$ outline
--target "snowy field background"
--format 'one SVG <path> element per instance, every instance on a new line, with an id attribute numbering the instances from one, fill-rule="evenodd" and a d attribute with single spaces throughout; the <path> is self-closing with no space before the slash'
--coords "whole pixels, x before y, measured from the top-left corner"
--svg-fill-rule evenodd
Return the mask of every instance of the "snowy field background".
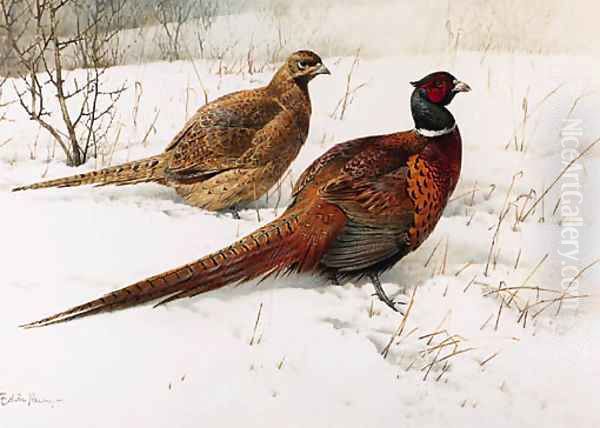
<path id="1" fill-rule="evenodd" d="M 444 54 L 362 58 L 352 77 L 352 87 L 365 83 L 356 93 L 343 121 L 331 116 L 344 92 L 353 57 L 328 57 L 324 61 L 334 74 L 317 78 L 310 87 L 314 111 L 308 140 L 281 187 L 254 207 L 241 212 L 241 221 L 187 206 L 170 189 L 151 184 L 123 187 L 53 189 L 11 194 L 12 187 L 159 153 L 204 99 L 197 70 L 210 100 L 231 91 L 266 84 L 272 73 L 216 75 L 214 62 L 155 63 L 113 67 L 107 74 L 116 86 L 126 78 L 129 87 L 119 102 L 113 148 L 78 169 L 68 168 L 48 135 L 24 117 L 15 103 L 5 108 L 10 121 L 0 122 L 0 177 L 2 297 L 0 301 L 0 427 L 91 426 L 195 427 L 199 426 L 380 427 L 481 426 L 600 426 L 596 395 L 600 382 L 600 305 L 597 270 L 592 268 L 580 277 L 578 293 L 591 296 L 548 306 L 538 302 L 560 296 L 561 282 L 561 213 L 552 213 L 560 194 L 560 181 L 524 223 L 516 223 L 513 209 L 501 224 L 488 273 L 484 274 L 499 213 L 513 201 L 519 211 L 533 203 L 522 196 L 534 189 L 536 199 L 562 170 L 560 132 L 566 118 L 581 120 L 580 150 L 600 136 L 599 62 L 587 56 L 561 55 L 545 56 L 458 51 Z M 335 287 L 311 277 L 293 277 L 231 287 L 156 309 L 146 306 L 46 328 L 22 331 L 17 326 L 200 257 L 229 243 L 275 217 L 288 204 L 291 183 L 311 161 L 335 144 L 356 137 L 412 128 L 409 82 L 437 69 L 446 69 L 471 85 L 473 92 L 456 98 L 451 107 L 464 138 L 462 179 L 437 228 L 424 245 L 384 276 L 387 292 L 415 302 L 405 320 L 372 297 L 372 285 L 362 282 Z M 582 187 L 584 220 L 574 265 L 581 269 L 597 259 L 600 230 L 595 192 L 600 181 L 600 151 L 587 155 L 577 175 Z M 521 290 L 515 295 L 492 292 L 499 287 L 541 287 L 549 291 Z M 44 403 L 7 402 L 17 395 L 51 401 Z M 141 142 L 157 116 L 155 127 L 146 143 Z M 527 98 L 528 118 L 523 120 L 523 98 Z M 135 100 L 140 93 L 139 111 L 135 114 Z M 11 84 L 2 96 L 11 99 Z"/>

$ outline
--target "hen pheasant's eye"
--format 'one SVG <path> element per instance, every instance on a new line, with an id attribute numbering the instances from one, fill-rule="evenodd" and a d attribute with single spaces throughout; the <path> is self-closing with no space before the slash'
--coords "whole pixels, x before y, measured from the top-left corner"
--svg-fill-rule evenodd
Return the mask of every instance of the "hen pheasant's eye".
<path id="1" fill-rule="evenodd" d="M 303 70 L 307 68 L 308 66 L 308 64 L 304 61 L 299 61 L 297 64 L 299 70 Z"/>

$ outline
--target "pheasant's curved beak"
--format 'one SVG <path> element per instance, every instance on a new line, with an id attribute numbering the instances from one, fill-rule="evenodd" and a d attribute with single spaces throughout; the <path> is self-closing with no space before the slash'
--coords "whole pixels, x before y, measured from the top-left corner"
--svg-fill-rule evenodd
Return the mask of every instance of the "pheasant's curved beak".
<path id="1" fill-rule="evenodd" d="M 325 74 L 330 75 L 331 73 L 327 67 L 323 64 L 320 64 L 313 72 L 312 74 L 316 76 L 317 75 L 321 74 Z"/>
<path id="2" fill-rule="evenodd" d="M 469 85 L 461 81 L 454 81 L 453 83 L 454 85 L 452 89 L 453 92 L 467 92 L 471 91 L 471 89 Z"/>

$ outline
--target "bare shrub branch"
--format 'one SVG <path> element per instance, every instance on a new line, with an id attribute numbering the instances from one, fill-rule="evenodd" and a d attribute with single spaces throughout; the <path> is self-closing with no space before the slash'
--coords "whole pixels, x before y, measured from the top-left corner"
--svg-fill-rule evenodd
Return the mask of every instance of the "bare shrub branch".
<path id="1" fill-rule="evenodd" d="M 112 42 L 118 31 L 118 24 L 125 0 L 94 1 L 92 5 L 82 0 L 3 0 L 0 4 L 0 25 L 13 57 L 16 62 L 18 78 L 13 83 L 18 102 L 30 119 L 35 121 L 53 137 L 62 149 L 70 166 L 82 165 L 90 155 L 97 156 L 99 148 L 106 140 L 114 118 L 116 102 L 125 89 L 125 85 L 105 90 L 104 77 L 107 67 L 119 61 L 118 50 Z M 67 18 L 73 11 L 77 13 L 75 28 L 72 32 L 65 29 Z M 50 105 L 55 99 L 58 104 L 58 120 L 52 115 L 55 110 Z M 68 72 L 69 68 L 82 67 L 82 72 Z"/>

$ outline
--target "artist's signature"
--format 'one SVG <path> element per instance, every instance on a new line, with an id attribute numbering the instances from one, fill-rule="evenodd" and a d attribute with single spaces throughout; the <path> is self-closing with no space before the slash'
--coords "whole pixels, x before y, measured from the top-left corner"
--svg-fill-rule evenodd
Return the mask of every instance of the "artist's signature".
<path id="1" fill-rule="evenodd" d="M 4 407 L 12 405 L 23 405 L 29 407 L 39 405 L 48 405 L 52 407 L 55 405 L 62 403 L 63 399 L 50 399 L 41 397 L 35 393 L 31 393 L 11 392 L 0 391 L 0 407 Z"/>

